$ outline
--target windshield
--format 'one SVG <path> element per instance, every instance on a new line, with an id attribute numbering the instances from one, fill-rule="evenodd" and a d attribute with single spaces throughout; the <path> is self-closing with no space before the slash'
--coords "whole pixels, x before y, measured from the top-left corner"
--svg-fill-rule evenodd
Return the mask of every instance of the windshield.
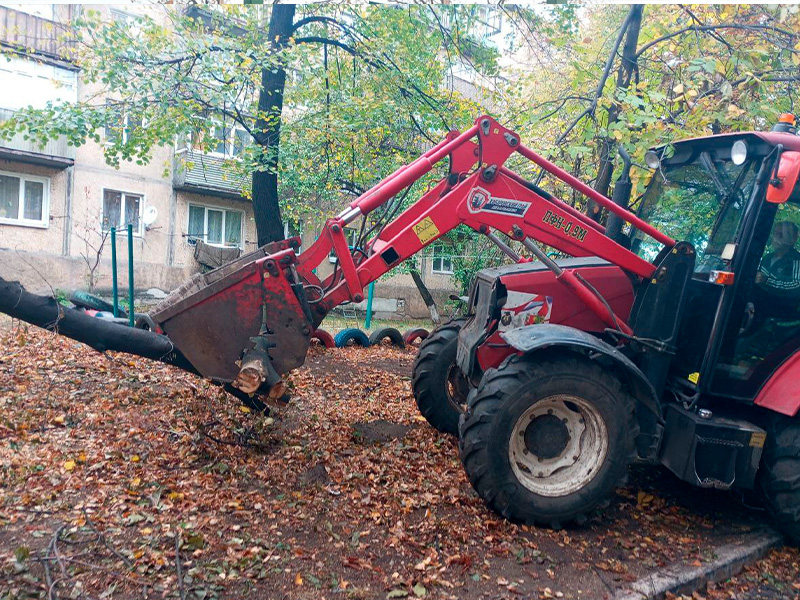
<path id="1" fill-rule="evenodd" d="M 697 252 L 696 271 L 703 272 L 723 268 L 726 264 L 723 255 L 727 244 L 734 244 L 747 200 L 751 194 L 757 169 L 756 161 L 748 161 L 741 165 L 735 165 L 729 160 L 719 160 L 707 152 L 703 152 L 692 162 L 671 166 L 666 166 L 656 172 L 643 197 L 639 216 L 677 241 L 686 241 L 692 243 Z M 662 248 L 660 244 L 636 229 L 632 236 L 632 250 L 646 260 L 653 262 Z M 729 261 L 731 253 L 724 255 Z"/>

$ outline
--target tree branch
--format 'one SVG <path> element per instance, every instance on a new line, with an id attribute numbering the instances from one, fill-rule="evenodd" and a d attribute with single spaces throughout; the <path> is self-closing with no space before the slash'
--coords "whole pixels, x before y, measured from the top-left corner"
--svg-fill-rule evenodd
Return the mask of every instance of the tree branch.
<path id="1" fill-rule="evenodd" d="M 772 31 L 794 39 L 798 35 L 793 32 L 769 26 L 759 25 L 727 24 L 718 24 L 716 25 L 696 25 L 688 26 L 650 41 L 639 49 L 636 54 L 637 59 L 645 52 L 652 47 L 662 42 L 684 34 L 690 32 L 710 32 L 722 29 L 742 30 L 747 31 Z"/>

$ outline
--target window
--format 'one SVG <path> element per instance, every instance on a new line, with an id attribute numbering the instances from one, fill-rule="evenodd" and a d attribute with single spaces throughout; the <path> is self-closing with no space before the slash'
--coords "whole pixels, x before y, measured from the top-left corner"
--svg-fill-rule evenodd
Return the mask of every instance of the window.
<path id="1" fill-rule="evenodd" d="M 49 20 L 54 20 L 54 12 L 52 4 L 10 4 L 4 3 L 0 5 L 16 11 L 21 12 Z"/>
<path id="2" fill-rule="evenodd" d="M 432 260 L 431 267 L 432 273 L 453 274 L 452 256 L 447 248 L 441 244 L 433 245 L 432 252 Z"/>
<path id="3" fill-rule="evenodd" d="M 120 108 L 111 111 L 108 121 L 105 126 L 105 137 L 109 142 L 127 144 L 130 136 L 137 128 L 143 127 L 144 121 L 140 113 L 132 110 L 127 111 Z"/>
<path id="4" fill-rule="evenodd" d="M 49 179 L 9 173 L 0 172 L 0 223 L 40 227 L 47 227 L 49 214 L 49 194 L 50 184 Z"/>
<path id="5" fill-rule="evenodd" d="M 114 227 L 121 232 L 127 231 L 127 225 L 132 224 L 134 235 L 141 235 L 142 224 L 140 218 L 142 209 L 143 197 L 139 194 L 134 194 L 112 190 L 103 190 L 103 207 L 102 230 L 107 231 Z"/>
<path id="6" fill-rule="evenodd" d="M 245 147 L 251 143 L 251 138 L 248 132 L 238 124 L 222 123 L 216 120 L 212 120 L 209 127 L 207 144 L 203 143 L 207 140 L 200 134 L 196 135 L 194 146 L 199 149 L 205 150 L 208 154 L 228 158 L 232 158 L 240 156 Z"/>
<path id="7" fill-rule="evenodd" d="M 0 94 L 0 107 L 11 110 L 16 110 L 29 106 L 36 108 L 44 108 L 49 101 L 55 104 L 77 101 L 77 72 L 72 70 L 37 62 L 33 60 L 5 53 L 0 60 L 0 79 L 3 83 L 3 89 L 14 92 Z"/>
<path id="8" fill-rule="evenodd" d="M 719 160 L 703 151 L 693 162 L 664 167 L 649 185 L 643 197 L 639 216 L 661 231 L 674 239 L 691 242 L 697 251 L 696 272 L 706 273 L 712 270 L 726 269 L 725 248 L 735 242 L 746 204 L 754 186 L 758 166 L 754 160 L 737 166 L 728 160 Z M 632 237 L 632 250 L 647 261 L 654 261 L 663 246 L 636 229 Z"/>
<path id="9" fill-rule="evenodd" d="M 242 229 L 243 215 L 241 211 L 228 210 L 220 208 L 190 205 L 187 234 L 189 243 L 194 244 L 198 239 L 212 245 L 242 248 Z"/>

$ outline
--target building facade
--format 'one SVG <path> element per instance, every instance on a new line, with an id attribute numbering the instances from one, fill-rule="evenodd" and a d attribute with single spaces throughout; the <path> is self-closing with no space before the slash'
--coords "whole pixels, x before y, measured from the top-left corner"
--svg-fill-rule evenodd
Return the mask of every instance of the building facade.
<path id="1" fill-rule="evenodd" d="M 125 135 L 125 124 L 103 130 L 100 144 L 90 141 L 76 149 L 62 137 L 40 147 L 21 135 L 0 143 L 0 277 L 21 282 L 31 291 L 94 289 L 101 293 L 111 288 L 110 228 L 118 229 L 117 251 L 120 286 L 127 286 L 127 224 L 132 225 L 134 277 L 137 290 L 157 289 L 168 292 L 201 268 L 194 258 L 194 244 L 198 238 L 210 244 L 252 250 L 257 246 L 251 203 L 241 194 L 241 181 L 225 175 L 225 159 L 230 157 L 232 145 L 221 142 L 212 152 L 200 153 L 184 147 L 167 146 L 156 149 L 147 165 L 123 161 L 117 169 L 107 164 L 103 155 L 103 142 L 113 135 Z M 0 5 L 0 88 L 15 92 L 0 94 L 0 121 L 25 106 L 44 107 L 48 101 L 74 101 L 88 97 L 95 91 L 85 84 L 69 58 L 69 26 L 81 5 Z M 135 18 L 135 6 L 118 7 L 98 6 L 111 19 Z"/>
<path id="2" fill-rule="evenodd" d="M 54 290 L 90 289 L 102 295 L 111 291 L 111 227 L 117 230 L 116 250 L 120 288 L 127 288 L 128 260 L 127 225 L 132 225 L 134 279 L 137 292 L 155 290 L 169 292 L 202 268 L 194 257 L 196 239 L 215 246 L 238 247 L 244 252 L 256 249 L 257 239 L 251 202 L 242 195 L 242 182 L 226 172 L 226 163 L 241 147 L 240 132 L 230 128 L 211 151 L 200 152 L 183 143 L 157 148 L 146 165 L 122 161 L 117 169 L 104 161 L 104 143 L 113 136 L 126 135 L 127 121 L 107 125 L 98 144 L 91 140 L 79 147 L 71 146 L 64 137 L 39 146 L 21 134 L 9 141 L 0 141 L 0 278 L 19 281 L 31 292 L 50 293 Z M 15 94 L 0 94 L 0 122 L 26 106 L 44 107 L 47 102 L 76 101 L 94 96 L 98 92 L 83 81 L 76 66 L 70 60 L 69 26 L 84 7 L 77 5 L 0 5 L 0 87 L 15 90 Z M 423 317 L 429 314 L 409 274 L 386 275 L 376 286 L 375 309 L 380 316 Z M 440 307 L 456 289 L 452 277 L 453 261 L 444 246 L 436 245 L 417 258 L 417 268 Z M 137 12 L 150 8 L 131 6 L 93 6 L 109 19 L 135 20 Z M 303 224 L 303 248 L 312 244 L 323 223 L 309 221 Z M 333 270 L 334 257 L 317 268 L 322 278 Z"/>

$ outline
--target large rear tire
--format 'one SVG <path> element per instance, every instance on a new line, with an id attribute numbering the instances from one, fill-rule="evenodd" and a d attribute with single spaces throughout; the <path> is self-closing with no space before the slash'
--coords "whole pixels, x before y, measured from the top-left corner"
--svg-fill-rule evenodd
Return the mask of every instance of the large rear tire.
<path id="1" fill-rule="evenodd" d="M 466 472 L 474 488 L 491 509 L 508 519 L 531 524 L 538 523 L 556 528 L 573 521 L 581 524 L 599 507 L 607 506 L 615 488 L 623 484 L 635 453 L 635 439 L 638 434 L 634 399 L 622 389 L 620 382 L 591 361 L 580 356 L 563 355 L 543 360 L 522 356 L 510 357 L 496 369 L 490 369 L 484 375 L 475 394 L 470 397 L 468 408 L 460 423 L 460 455 Z"/>
<path id="2" fill-rule="evenodd" d="M 759 474 L 759 482 L 767 504 L 779 530 L 785 534 L 792 544 L 800 547 L 800 418 L 776 414 L 771 416 L 766 426 L 767 436 Z"/>
<path id="3" fill-rule="evenodd" d="M 467 381 L 456 364 L 456 355 L 459 332 L 467 318 L 459 318 L 448 322 L 434 330 L 421 344 L 412 369 L 412 387 L 419 411 L 432 426 L 440 432 L 457 435 L 459 419 L 465 409 L 469 385 Z"/>

